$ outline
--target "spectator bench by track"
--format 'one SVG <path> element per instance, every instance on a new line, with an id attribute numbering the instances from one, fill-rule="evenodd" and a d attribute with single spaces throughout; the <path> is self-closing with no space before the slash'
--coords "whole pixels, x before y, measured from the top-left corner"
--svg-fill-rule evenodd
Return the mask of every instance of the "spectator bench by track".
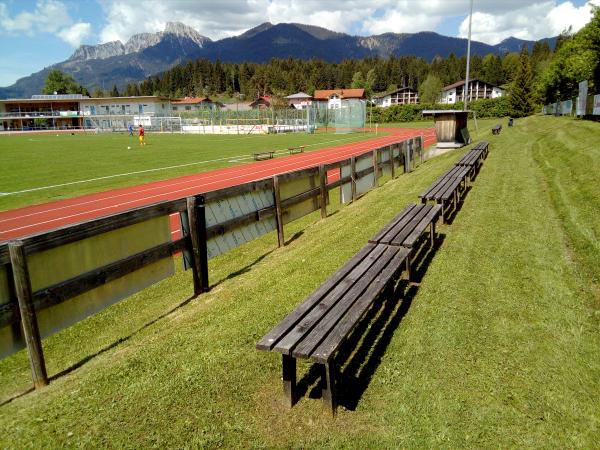
<path id="1" fill-rule="evenodd" d="M 343 362 L 335 360 L 339 350 L 370 309 L 378 303 L 384 293 L 400 279 L 410 277 L 410 267 L 415 258 L 420 245 L 430 239 L 433 244 L 435 237 L 435 224 L 441 212 L 441 206 L 417 204 L 407 207 L 387 225 L 347 263 L 326 281 L 301 304 L 260 340 L 256 346 L 259 350 L 280 352 L 282 356 L 283 387 L 286 404 L 291 407 L 297 402 L 296 375 L 296 358 L 306 358 L 321 366 L 322 380 L 322 399 L 335 415 L 337 406 L 336 389 L 339 364 Z M 421 240 L 428 226 L 431 231 Z"/>

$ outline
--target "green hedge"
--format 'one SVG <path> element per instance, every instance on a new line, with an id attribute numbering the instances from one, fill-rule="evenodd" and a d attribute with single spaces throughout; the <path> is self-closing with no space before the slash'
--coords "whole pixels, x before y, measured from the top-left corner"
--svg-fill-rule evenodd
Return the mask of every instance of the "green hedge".
<path id="1" fill-rule="evenodd" d="M 368 109 L 372 115 L 371 119 L 373 123 L 382 123 L 405 122 L 424 120 L 431 120 L 431 117 L 423 117 L 422 110 L 441 109 L 446 109 L 463 110 L 463 102 L 459 102 L 451 105 L 427 104 L 395 105 L 387 108 L 375 107 Z M 468 106 L 469 110 L 475 111 L 478 118 L 485 118 L 504 117 L 509 116 L 509 112 L 508 97 L 501 97 L 494 99 L 483 99 L 470 102 Z"/>

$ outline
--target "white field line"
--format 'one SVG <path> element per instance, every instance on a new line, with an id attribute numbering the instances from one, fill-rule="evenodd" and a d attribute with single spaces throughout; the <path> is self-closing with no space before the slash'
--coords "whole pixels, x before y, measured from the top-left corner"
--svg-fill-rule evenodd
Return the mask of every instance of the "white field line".
<path id="1" fill-rule="evenodd" d="M 167 192 L 163 192 L 145 197 L 110 205 L 105 207 L 93 209 L 56 218 L 7 230 L 0 232 L 0 235 L 9 232 L 30 228 L 37 225 L 50 223 L 69 218 L 73 218 L 94 212 L 98 212 L 133 204 L 143 199 L 146 200 L 184 192 L 192 187 L 185 187 L 187 188 L 178 189 Z M 33 213 L 18 217 L 14 217 L 0 221 L 3 222 L 17 220 L 25 217 L 32 216 L 83 205 L 87 203 L 95 203 L 99 201 L 126 195 L 130 195 L 134 193 L 140 193 L 143 191 L 137 191 L 119 195 L 68 206 Z M 348 153 L 352 153 L 353 149 L 347 146 L 344 153 L 333 155 L 326 159 L 318 161 L 324 164 L 338 160 Z M 291 161 L 292 169 L 297 170 L 313 166 L 315 162 L 307 161 L 302 162 L 306 165 L 300 166 L 296 166 L 296 161 Z M 271 166 L 262 170 L 255 171 L 250 175 L 254 175 L 253 180 L 261 179 L 261 173 L 270 172 Z M 194 188 L 204 188 L 222 181 L 221 179 L 217 181 L 205 182 Z M 408 136 L 384 136 L 376 139 L 381 140 L 385 140 L 403 137 L 408 138 Z M 227 180 L 234 180 L 248 176 L 249 174 L 245 173 L 227 178 Z M 359 141 L 350 145 L 355 147 L 365 143 L 365 141 Z M 291 164 L 280 166 L 280 168 L 289 167 Z M 388 145 L 394 142 L 389 142 L 382 145 Z M 207 181 L 205 180 L 194 180 L 197 181 Z M 315 153 L 313 156 L 319 156 Z"/>
<path id="2" fill-rule="evenodd" d="M 178 189 L 167 192 L 163 192 L 145 197 L 114 204 L 104 207 L 87 210 L 83 212 L 75 213 L 48 220 L 6 230 L 0 233 L 0 235 L 5 233 L 17 231 L 33 227 L 38 225 L 47 224 L 88 214 L 122 207 L 140 202 L 140 200 L 147 200 L 183 192 L 190 189 L 190 187 Z M 83 204 L 78 204 L 65 207 L 57 208 L 53 210 L 47 210 L 34 213 L 19 217 L 6 219 L 0 222 L 10 221 L 33 215 L 46 214 L 49 212 L 70 207 L 80 206 Z M 314 166 L 314 162 L 306 161 L 304 165 L 300 166 L 296 166 L 295 161 L 291 161 L 293 170 L 300 170 L 305 168 Z M 253 180 L 261 179 L 264 175 L 259 175 L 264 172 L 271 172 L 271 167 L 261 170 L 255 171 L 250 175 L 254 175 Z M 324 164 L 338 160 L 342 155 L 337 154 L 320 161 L 323 165 Z M 206 188 L 206 187 L 224 181 L 222 179 L 209 182 L 196 187 Z M 227 180 L 233 180 L 249 176 L 249 174 L 245 173 L 227 178 Z M 86 203 L 96 203 L 100 200 L 97 199 Z M 355 144 L 365 143 L 363 141 Z M 389 138 L 394 138 L 394 136 L 389 136 Z"/>
<path id="3" fill-rule="evenodd" d="M 52 189 L 62 187 L 79 184 L 89 183 L 97 181 L 146 173 L 185 167 L 223 161 L 231 157 L 230 155 L 229 157 L 219 158 L 213 160 L 201 161 L 183 164 L 150 169 L 125 173 L 111 175 L 83 180 L 69 182 L 53 185 L 37 187 L 12 192 L 0 193 L 3 196 L 9 196 L 32 192 L 36 191 Z M 319 143 L 304 145 L 308 147 L 336 142 L 340 142 L 352 139 L 348 138 L 321 142 Z M 250 158 L 252 157 L 248 155 L 241 155 L 237 156 L 233 156 L 234 160 L 227 162 L 236 162 Z M 280 154 L 286 153 L 282 150 L 275 153 Z"/>

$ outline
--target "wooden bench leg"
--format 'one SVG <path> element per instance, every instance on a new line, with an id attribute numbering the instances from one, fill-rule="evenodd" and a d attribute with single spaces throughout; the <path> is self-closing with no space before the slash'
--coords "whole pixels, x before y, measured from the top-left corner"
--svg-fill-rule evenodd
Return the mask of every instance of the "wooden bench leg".
<path id="1" fill-rule="evenodd" d="M 434 247 L 436 230 L 435 221 L 434 219 L 431 223 L 430 228 L 430 245 L 432 249 Z"/>
<path id="2" fill-rule="evenodd" d="M 336 374 L 335 363 L 332 359 L 331 361 L 323 365 L 323 377 L 322 398 L 325 405 L 329 406 L 331 410 L 333 415 L 335 416 L 337 408 L 336 393 Z"/>
<path id="3" fill-rule="evenodd" d="M 296 400 L 296 359 L 288 355 L 282 355 L 283 379 L 283 383 L 284 397 L 286 406 L 291 407 L 295 404 Z"/>
<path id="4" fill-rule="evenodd" d="M 412 255 L 409 255 L 406 259 L 406 278 L 409 283 L 411 279 L 411 259 Z"/>

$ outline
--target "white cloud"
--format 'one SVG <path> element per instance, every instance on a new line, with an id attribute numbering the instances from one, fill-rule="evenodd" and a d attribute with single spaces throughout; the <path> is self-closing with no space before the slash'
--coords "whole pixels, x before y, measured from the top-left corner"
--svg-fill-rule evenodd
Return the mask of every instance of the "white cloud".
<path id="1" fill-rule="evenodd" d="M 472 22 L 472 39 L 488 43 L 495 44 L 511 36 L 523 39 L 534 40 L 554 36 L 572 25 L 574 32 L 582 28 L 591 18 L 591 1 L 577 8 L 569 1 L 558 4 L 554 1 L 532 3 L 519 8 L 493 14 L 486 12 L 474 11 Z M 459 30 L 459 36 L 468 37 L 468 16 L 461 23 Z"/>
<path id="2" fill-rule="evenodd" d="M 23 33 L 29 36 L 33 36 L 38 33 L 43 32 L 54 33 L 73 22 L 68 13 L 68 9 L 62 2 L 55 0 L 37 0 L 34 11 L 23 11 L 17 14 L 13 17 L 10 17 L 7 6 L 0 3 L 0 28 L 9 33 Z"/>
<path id="3" fill-rule="evenodd" d="M 58 36 L 73 47 L 78 47 L 86 38 L 90 37 L 91 33 L 91 24 L 84 22 L 79 22 L 58 32 Z"/>

